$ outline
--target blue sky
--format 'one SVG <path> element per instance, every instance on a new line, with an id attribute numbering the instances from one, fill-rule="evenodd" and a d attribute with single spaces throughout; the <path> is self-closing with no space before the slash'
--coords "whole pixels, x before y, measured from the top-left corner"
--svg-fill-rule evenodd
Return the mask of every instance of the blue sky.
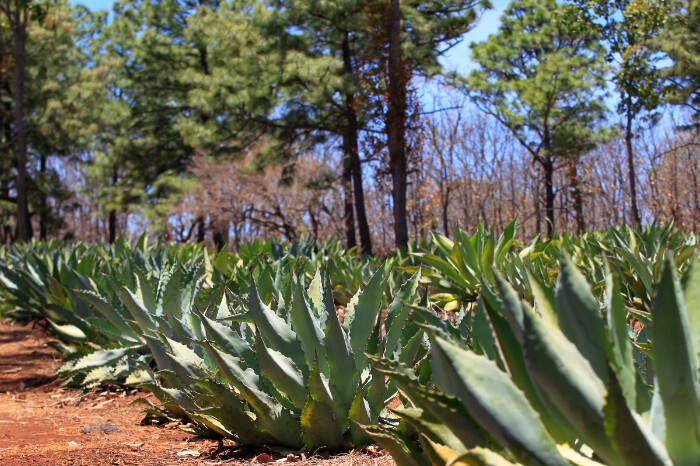
<path id="1" fill-rule="evenodd" d="M 492 0 L 494 9 L 486 12 L 481 19 L 475 28 L 466 35 L 464 41 L 450 51 L 444 63 L 450 70 L 466 72 L 471 69 L 473 65 L 469 57 L 470 54 L 469 47 L 470 42 L 482 42 L 488 35 L 497 31 L 499 24 L 499 19 L 503 11 L 509 0 Z M 71 4 L 81 4 L 86 6 L 92 10 L 110 10 L 115 0 L 71 0 Z"/>

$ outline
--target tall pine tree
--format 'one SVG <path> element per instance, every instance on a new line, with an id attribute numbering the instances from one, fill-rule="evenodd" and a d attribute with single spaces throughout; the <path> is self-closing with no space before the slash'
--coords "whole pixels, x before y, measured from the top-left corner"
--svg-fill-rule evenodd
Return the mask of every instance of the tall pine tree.
<path id="1" fill-rule="evenodd" d="M 575 22 L 562 20 L 560 5 L 554 0 L 518 0 L 510 3 L 504 12 L 498 33 L 490 36 L 484 43 L 472 44 L 472 57 L 480 67 L 471 73 L 466 82 L 469 94 L 479 108 L 491 115 L 509 129 L 542 169 L 544 174 L 545 200 L 545 218 L 548 236 L 552 237 L 555 227 L 555 192 L 554 181 L 555 161 L 562 160 L 575 165 L 576 159 L 595 144 L 597 130 L 605 113 L 602 95 L 605 84 L 604 52 L 595 33 L 588 32 Z M 570 177 L 574 192 L 574 202 L 580 205 L 575 170 Z"/>

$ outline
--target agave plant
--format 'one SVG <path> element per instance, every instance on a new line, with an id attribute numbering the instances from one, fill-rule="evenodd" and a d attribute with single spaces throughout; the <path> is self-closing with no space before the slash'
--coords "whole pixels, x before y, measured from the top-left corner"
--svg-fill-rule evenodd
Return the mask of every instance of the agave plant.
<path id="1" fill-rule="evenodd" d="M 433 242 L 437 248 L 436 253 L 420 252 L 413 253 L 429 268 L 424 274 L 423 281 L 433 292 L 430 298 L 446 311 L 455 311 L 476 300 L 481 284 L 482 273 L 491 276 L 491 267 L 495 264 L 502 264 L 513 246 L 515 238 L 515 220 L 506 227 L 500 238 L 496 239 L 492 231 L 486 231 L 480 224 L 476 233 L 471 238 L 457 226 L 452 239 L 433 231 Z M 408 269 L 414 270 L 415 266 Z"/>
<path id="2" fill-rule="evenodd" d="M 87 348 L 80 348 L 68 356 L 67 361 L 58 371 L 66 379 L 66 385 L 89 388 L 98 384 L 135 385 L 150 379 L 144 370 L 153 360 L 147 342 L 149 338 L 155 338 L 160 329 L 154 322 L 159 322 L 162 327 L 171 328 L 191 319 L 196 305 L 208 305 L 199 297 L 205 278 L 205 267 L 200 263 L 195 263 L 186 268 L 179 264 L 169 265 L 156 273 L 156 269 L 147 272 L 137 267 L 128 266 L 127 280 L 118 283 L 115 275 L 98 277 L 98 280 L 90 280 L 82 289 L 72 288 L 71 293 L 76 299 L 90 305 L 93 316 L 85 318 L 81 328 L 86 327 L 105 337 L 101 345 L 92 344 Z"/>
<path id="3" fill-rule="evenodd" d="M 700 465 L 700 396 L 699 392 L 700 314 L 700 262 L 696 255 L 681 282 L 672 259 L 667 258 L 654 292 L 648 342 L 642 343 L 627 322 L 627 311 L 612 273 L 607 273 L 604 302 L 598 302 L 583 276 L 564 253 L 556 289 L 542 289 L 535 293 L 536 307 L 523 300 L 498 273 L 493 291 L 485 284 L 482 299 L 496 351 L 493 359 L 470 350 L 471 342 L 458 339 L 438 326 L 428 326 L 431 343 L 430 365 L 434 387 L 423 383 L 410 367 L 374 357 L 373 364 L 399 386 L 406 399 L 405 407 L 394 411 L 403 419 L 399 429 L 370 427 L 365 430 L 390 451 L 399 464 L 591 464 Z M 410 439 L 411 432 L 418 432 L 423 451 Z M 641 374 L 640 360 L 645 360 L 647 374 Z M 643 382 L 649 377 L 651 387 Z"/>
<path id="4" fill-rule="evenodd" d="M 157 363 L 152 382 L 144 385 L 160 399 L 164 407 L 151 406 L 147 411 L 152 414 L 189 418 L 197 424 L 197 430 L 216 433 L 245 444 L 316 448 L 323 446 L 335 450 L 365 443 L 369 438 L 356 424 L 376 424 L 385 410 L 386 402 L 395 396 L 396 389 L 386 384 L 384 375 L 370 367 L 365 353 L 387 356 L 411 365 L 425 354 L 424 337 L 418 326 L 405 324 L 415 298 L 421 273 L 416 274 L 403 285 L 387 309 L 386 318 L 382 317 L 384 280 L 381 273 L 375 273 L 366 286 L 348 303 L 342 323 L 338 317 L 328 274 L 317 273 L 306 289 L 295 273 L 290 276 L 290 296 L 285 298 L 278 289 L 278 299 L 267 305 L 261 297 L 259 281 L 251 280 L 245 312 L 216 319 L 213 314 L 197 313 L 195 322 L 186 338 L 177 338 L 178 330 L 162 328 L 158 338 L 148 338 L 148 344 Z M 183 322 L 180 331 L 188 333 Z"/>

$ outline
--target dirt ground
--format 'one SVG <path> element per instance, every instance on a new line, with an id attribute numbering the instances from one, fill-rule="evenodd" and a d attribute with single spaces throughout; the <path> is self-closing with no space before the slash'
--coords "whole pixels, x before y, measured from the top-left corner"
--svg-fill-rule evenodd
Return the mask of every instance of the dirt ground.
<path id="1" fill-rule="evenodd" d="M 286 452 L 281 455 L 273 450 L 241 448 L 227 441 L 196 438 L 178 429 L 176 424 L 162 426 L 140 425 L 142 405 L 131 405 L 132 401 L 140 397 L 156 401 L 150 394 L 136 390 L 124 391 L 99 390 L 85 393 L 79 390 L 60 388 L 60 381 L 55 376 L 55 370 L 60 364 L 59 354 L 45 344 L 49 337 L 39 328 L 33 328 L 31 324 L 23 327 L 0 321 L 0 465 L 169 465 L 246 464 L 294 462 L 298 464 L 387 466 L 396 464 L 381 449 L 372 447 L 356 452 L 325 459 L 322 451 L 315 456 L 300 452 Z"/>

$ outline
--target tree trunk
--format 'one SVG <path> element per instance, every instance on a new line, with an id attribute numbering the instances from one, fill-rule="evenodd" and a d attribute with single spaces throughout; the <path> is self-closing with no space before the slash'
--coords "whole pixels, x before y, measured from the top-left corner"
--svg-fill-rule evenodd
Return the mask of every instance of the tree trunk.
<path id="1" fill-rule="evenodd" d="M 113 244 L 116 240 L 116 224 L 117 220 L 116 217 L 116 212 L 113 208 L 108 213 L 108 238 L 109 244 Z"/>
<path id="2" fill-rule="evenodd" d="M 219 219 L 212 218 L 211 224 L 213 235 L 213 239 L 215 246 L 217 250 L 222 250 L 227 248 L 228 243 L 229 231 L 228 224 L 224 222 Z"/>
<path id="3" fill-rule="evenodd" d="M 351 153 L 352 159 L 354 201 L 360 236 L 360 243 L 364 254 L 372 255 L 372 244 L 369 226 L 366 214 L 361 163 L 357 149 L 358 145 L 358 134 L 355 130 L 352 139 L 354 142 L 354 148 Z"/>
<path id="4" fill-rule="evenodd" d="M 196 220 L 197 228 L 196 236 L 197 240 L 197 243 L 203 243 L 205 239 L 205 220 L 203 216 L 199 216 Z"/>
<path id="5" fill-rule="evenodd" d="M 572 192 L 572 197 L 575 216 L 577 234 L 580 235 L 585 231 L 585 223 L 583 211 L 583 206 L 582 193 L 580 189 L 580 184 L 578 178 L 576 162 L 574 159 L 569 162 L 568 173 L 569 182 Z"/>
<path id="6" fill-rule="evenodd" d="M 26 53 L 26 29 L 28 17 L 28 10 L 16 7 L 14 20 L 12 25 L 14 42 L 13 47 L 13 58 L 14 62 L 13 77 L 14 82 L 13 95 L 15 107 L 16 156 L 17 166 L 17 231 L 16 240 L 21 241 L 27 241 L 30 235 L 31 226 L 28 211 L 27 188 L 27 149 L 24 108 Z"/>
<path id="7" fill-rule="evenodd" d="M 630 201 L 632 218 L 637 227 L 641 227 L 641 220 L 637 204 L 636 181 L 634 160 L 632 122 L 633 123 L 631 104 L 631 97 L 627 96 L 627 112 L 625 138 L 626 149 L 627 155 L 628 173 L 630 192 Z"/>
<path id="8" fill-rule="evenodd" d="M 369 255 L 372 255 L 372 246 L 370 232 L 366 214 L 365 206 L 361 164 L 359 156 L 359 129 L 357 115 L 357 110 L 355 106 L 355 93 L 347 91 L 345 95 L 346 131 L 345 136 L 346 149 L 350 155 L 355 209 L 360 237 L 360 242 L 363 252 Z M 342 45 L 342 51 L 344 67 L 344 72 L 348 78 L 354 75 L 354 70 L 352 62 L 352 57 L 349 40 L 349 33 L 346 31 L 343 38 Z"/>
<path id="9" fill-rule="evenodd" d="M 406 247 L 408 243 L 408 231 L 406 211 L 407 171 L 407 162 L 405 142 L 406 102 L 406 77 L 402 62 L 400 38 L 401 28 L 400 0 L 391 0 L 391 21 L 389 51 L 389 61 L 388 110 L 386 116 L 387 143 L 389 154 L 391 175 L 393 184 L 392 189 L 395 241 L 396 246 Z"/>
<path id="10" fill-rule="evenodd" d="M 344 220 L 346 235 L 346 244 L 347 248 L 352 248 L 356 246 L 355 224 L 354 220 L 352 190 L 352 159 L 347 139 L 349 135 L 345 134 L 343 144 L 342 175 L 343 203 L 344 207 Z"/>
<path id="11" fill-rule="evenodd" d="M 39 235 L 41 240 L 45 240 L 47 236 L 47 218 L 46 218 L 48 214 L 47 197 L 45 190 L 46 186 L 41 186 L 41 205 L 39 211 L 40 212 L 39 219 Z M 42 154 L 40 157 L 40 169 L 39 169 L 42 179 L 45 175 L 46 171 L 46 162 L 47 164 L 46 156 Z"/>
<path id="12" fill-rule="evenodd" d="M 113 244 L 116 240 L 116 231 L 117 215 L 116 208 L 111 208 L 108 213 L 108 238 L 109 244 Z M 118 171 L 116 167 L 112 167 L 112 188 L 114 188 L 118 180 Z"/>
<path id="13" fill-rule="evenodd" d="M 447 182 L 445 189 L 443 200 L 442 213 L 442 221 L 444 234 L 446 237 L 450 237 L 449 222 L 449 208 L 451 189 L 449 182 Z"/>
<path id="14" fill-rule="evenodd" d="M 545 192 L 545 220 L 547 224 L 547 234 L 550 239 L 553 238 L 555 217 L 554 216 L 554 204 L 555 200 L 553 176 L 554 172 L 554 165 L 552 157 L 550 153 L 546 153 L 544 157 L 543 161 Z"/>
<path id="15" fill-rule="evenodd" d="M 539 172 L 535 166 L 534 182 L 533 191 L 534 206 L 535 212 L 535 231 L 537 235 L 541 235 L 541 204 L 540 179 Z"/>

